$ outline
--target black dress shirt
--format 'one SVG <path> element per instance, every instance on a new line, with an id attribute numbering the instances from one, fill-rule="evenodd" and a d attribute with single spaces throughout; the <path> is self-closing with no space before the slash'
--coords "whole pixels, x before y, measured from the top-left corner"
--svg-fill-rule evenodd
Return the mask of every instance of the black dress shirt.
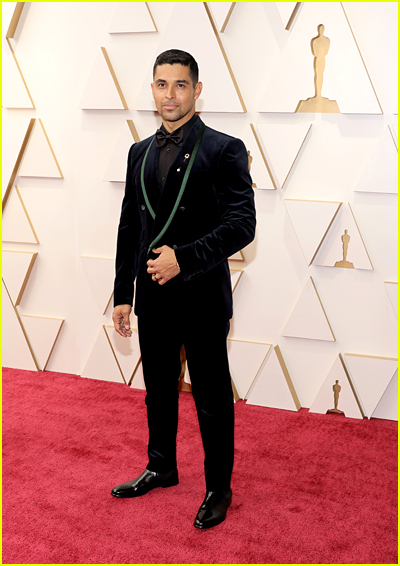
<path id="1" fill-rule="evenodd" d="M 181 126 L 183 134 L 182 140 L 179 144 L 175 144 L 172 140 L 168 139 L 165 145 L 162 146 L 159 150 L 158 173 L 158 177 L 161 189 L 162 190 L 165 184 L 169 169 L 180 149 L 186 136 L 199 117 L 195 114 L 190 120 Z M 160 129 L 168 133 L 163 124 Z"/>

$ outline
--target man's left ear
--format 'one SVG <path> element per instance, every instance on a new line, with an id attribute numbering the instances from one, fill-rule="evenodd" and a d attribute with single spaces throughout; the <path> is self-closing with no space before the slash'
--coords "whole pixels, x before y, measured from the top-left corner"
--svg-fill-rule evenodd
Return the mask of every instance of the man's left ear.
<path id="1" fill-rule="evenodd" d="M 201 93 L 203 88 L 203 84 L 200 82 L 198 82 L 195 87 L 195 94 L 194 98 L 197 100 L 199 97 Z"/>

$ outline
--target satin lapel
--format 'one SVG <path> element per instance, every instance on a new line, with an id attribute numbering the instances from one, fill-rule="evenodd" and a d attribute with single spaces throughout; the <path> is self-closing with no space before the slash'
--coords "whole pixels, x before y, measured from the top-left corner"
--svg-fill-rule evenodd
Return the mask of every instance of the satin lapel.
<path id="1" fill-rule="evenodd" d="M 158 207 L 161 193 L 161 189 L 159 183 L 157 173 L 159 153 L 159 148 L 156 147 L 155 140 L 151 146 L 146 160 L 144 173 L 145 187 L 147 195 L 154 212 L 156 212 Z"/>
<path id="2" fill-rule="evenodd" d="M 165 184 L 160 197 L 152 234 L 152 239 L 160 233 L 168 219 L 172 211 L 179 193 L 185 172 L 189 163 L 189 160 L 195 145 L 202 123 L 201 119 L 198 119 L 186 137 L 176 157 L 169 170 Z M 186 154 L 189 156 L 185 158 Z"/>

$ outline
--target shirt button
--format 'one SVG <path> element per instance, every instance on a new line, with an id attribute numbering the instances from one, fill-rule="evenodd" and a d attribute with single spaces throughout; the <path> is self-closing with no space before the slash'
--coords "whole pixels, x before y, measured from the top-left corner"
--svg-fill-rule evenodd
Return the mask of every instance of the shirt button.
<path id="1" fill-rule="evenodd" d="M 170 148 L 168 147 L 167 146 L 166 150 L 169 154 L 170 151 Z"/>
<path id="2" fill-rule="evenodd" d="M 144 210 L 145 210 L 145 206 L 143 205 L 141 205 L 141 209 Z"/>
<path id="3" fill-rule="evenodd" d="M 165 176 L 164 178 L 163 176 L 162 181 L 164 181 L 165 183 L 166 179 Z"/>

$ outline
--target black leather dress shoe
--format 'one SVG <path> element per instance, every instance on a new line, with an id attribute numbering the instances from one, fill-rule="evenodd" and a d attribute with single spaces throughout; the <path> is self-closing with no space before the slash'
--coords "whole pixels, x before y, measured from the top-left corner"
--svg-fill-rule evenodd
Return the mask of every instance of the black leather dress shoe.
<path id="1" fill-rule="evenodd" d="M 196 528 L 203 529 L 214 527 L 224 521 L 226 517 L 228 507 L 231 505 L 232 497 L 232 492 L 230 489 L 225 491 L 207 491 L 204 501 L 200 507 L 195 520 L 194 525 Z"/>
<path id="2" fill-rule="evenodd" d="M 123 498 L 127 498 L 138 497 L 144 495 L 153 489 L 159 487 L 164 487 L 164 488 L 177 485 L 179 483 L 177 467 L 168 473 L 158 473 L 150 471 L 146 469 L 139 477 L 129 482 L 117 486 L 112 489 L 111 493 L 114 497 Z"/>

